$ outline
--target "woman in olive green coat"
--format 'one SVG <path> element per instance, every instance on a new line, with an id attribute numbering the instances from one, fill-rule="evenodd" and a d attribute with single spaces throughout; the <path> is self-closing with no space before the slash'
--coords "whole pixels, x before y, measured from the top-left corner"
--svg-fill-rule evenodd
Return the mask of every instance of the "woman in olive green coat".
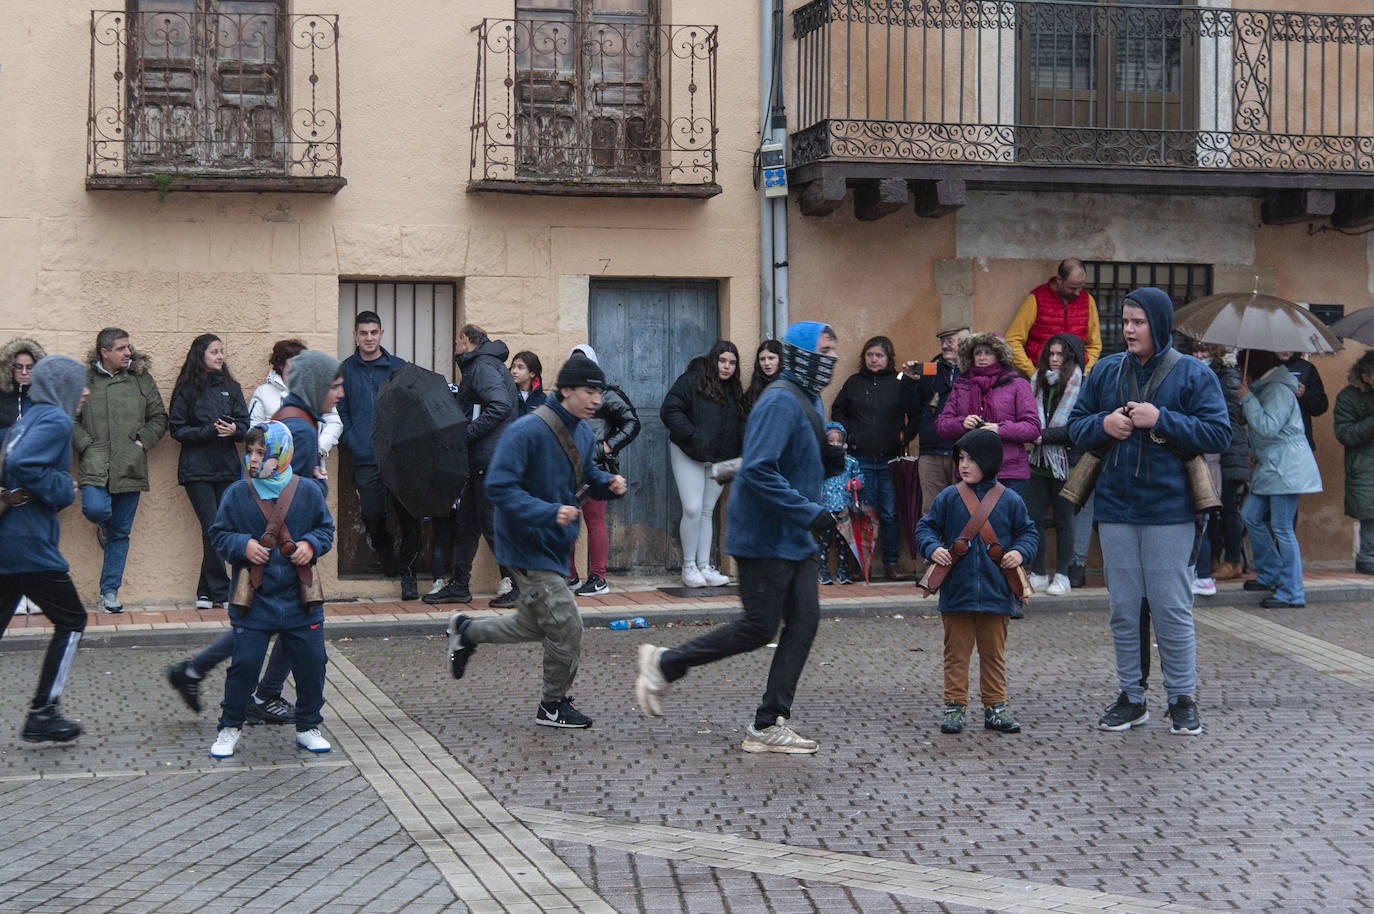
<path id="1" fill-rule="evenodd" d="M 1345 513 L 1359 521 L 1358 551 L 1356 557 L 1356 570 L 1361 573 L 1374 575 L 1374 349 L 1365 353 L 1349 371 L 1348 384 L 1336 397 L 1333 416 L 1336 437 L 1345 448 Z"/>

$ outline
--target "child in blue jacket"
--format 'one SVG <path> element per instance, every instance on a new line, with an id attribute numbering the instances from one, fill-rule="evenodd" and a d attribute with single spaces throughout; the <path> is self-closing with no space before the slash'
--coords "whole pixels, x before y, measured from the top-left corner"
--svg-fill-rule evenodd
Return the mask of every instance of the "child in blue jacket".
<path id="1" fill-rule="evenodd" d="M 303 573 L 315 574 L 314 560 L 332 547 L 335 526 L 318 485 L 301 481 L 291 470 L 293 450 L 291 431 L 281 422 L 270 421 L 251 429 L 245 438 L 245 478 L 227 488 L 209 534 L 218 553 L 242 574 L 261 568 L 261 578 L 247 612 L 229 607 L 234 631 L 233 659 L 227 674 L 218 734 L 210 755 L 224 758 L 233 755 L 272 633 L 276 633 L 290 658 L 298 696 L 295 711 L 296 745 L 313 752 L 327 752 L 332 748 L 319 732 L 326 662 L 322 604 L 306 605 L 301 600 L 300 583 Z M 291 502 L 275 540 L 266 535 L 267 517 L 290 490 Z"/>
<path id="2" fill-rule="evenodd" d="M 968 551 L 960 559 L 952 550 L 971 516 L 957 485 L 942 490 L 917 526 L 917 549 L 929 562 L 951 567 L 939 591 L 939 605 L 944 631 L 944 715 L 940 728 L 945 734 L 962 731 L 969 688 L 969 669 L 973 648 L 977 647 L 980 664 L 980 686 L 985 728 L 1007 733 L 1020 732 L 1020 726 L 1011 713 L 1006 702 L 1005 647 L 1008 619 L 1018 605 L 1003 570 L 1015 569 L 1038 550 L 1038 533 L 1020 496 L 1007 487 L 987 519 L 996 541 L 1004 551 L 999 561 L 993 557 L 986 542 L 976 533 L 970 539 Z M 955 450 L 959 477 L 980 502 L 994 486 L 1002 460 L 1002 443 L 996 432 L 976 428 L 958 439 Z"/>
<path id="3" fill-rule="evenodd" d="M 826 478 L 823 487 L 822 506 L 828 511 L 839 514 L 847 514 L 850 506 L 857 498 L 857 491 L 862 488 L 862 474 L 857 458 L 846 454 L 844 469 L 837 475 Z M 820 560 L 819 583 L 828 585 L 833 583 L 829 570 L 829 554 L 832 543 L 838 543 L 835 580 L 842 585 L 852 583 L 848 569 L 850 547 L 834 527 L 828 527 L 818 535 Z M 841 423 L 832 421 L 825 424 L 826 437 L 829 444 L 841 448 L 845 447 L 848 432 Z"/>

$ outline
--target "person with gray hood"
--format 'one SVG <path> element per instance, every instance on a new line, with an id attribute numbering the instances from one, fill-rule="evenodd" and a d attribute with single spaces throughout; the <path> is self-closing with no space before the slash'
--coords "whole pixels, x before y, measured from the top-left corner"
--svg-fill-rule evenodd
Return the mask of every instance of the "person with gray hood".
<path id="1" fill-rule="evenodd" d="M 1193 735 L 1202 732 L 1196 705 L 1196 642 L 1193 616 L 1191 549 L 1194 537 L 1194 510 L 1183 463 L 1193 455 L 1223 452 L 1231 440 L 1231 426 L 1222 390 L 1215 374 L 1199 360 L 1184 357 L 1171 344 L 1174 307 L 1168 294 L 1154 287 L 1134 289 L 1122 302 L 1122 332 L 1128 350 L 1100 360 L 1086 378 L 1068 422 L 1074 444 L 1100 455 L 1101 471 L 1095 486 L 1095 515 L 1104 562 L 1120 695 L 1099 720 L 1099 728 L 1121 732 L 1147 722 L 1140 628 L 1142 601 L 1147 599 L 1155 630 L 1173 733 Z"/>
<path id="2" fill-rule="evenodd" d="M 86 612 L 69 573 L 68 563 L 60 552 L 58 512 L 75 501 L 78 487 L 70 474 L 73 423 L 87 396 L 86 369 L 79 361 L 62 356 L 47 356 L 33 370 L 29 407 L 7 434 L 0 460 L 0 488 L 8 508 L 0 517 L 0 541 L 25 544 L 25 548 L 0 550 L 0 637 L 12 619 L 16 602 L 26 594 L 55 626 L 40 671 L 39 681 L 21 732 L 26 742 L 71 742 L 83 732 L 80 724 L 63 718 L 58 704 L 87 621 Z"/>

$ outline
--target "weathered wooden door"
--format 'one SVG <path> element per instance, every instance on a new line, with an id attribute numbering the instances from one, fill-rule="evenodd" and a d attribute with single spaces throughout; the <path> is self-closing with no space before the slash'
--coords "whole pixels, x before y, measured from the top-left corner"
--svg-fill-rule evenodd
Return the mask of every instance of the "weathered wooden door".
<path id="1" fill-rule="evenodd" d="M 611 502 L 606 513 L 610 544 L 608 568 L 621 573 L 659 573 L 682 566 L 678 526 L 682 510 L 669 464 L 668 435 L 658 413 L 665 394 L 693 357 L 706 353 L 719 334 L 718 288 L 716 281 L 676 281 L 593 280 L 590 291 L 589 314 L 590 341 L 610 382 L 621 385 L 636 407 L 643 428 L 634 442 L 622 452 L 621 469 L 631 487 L 627 497 Z"/>

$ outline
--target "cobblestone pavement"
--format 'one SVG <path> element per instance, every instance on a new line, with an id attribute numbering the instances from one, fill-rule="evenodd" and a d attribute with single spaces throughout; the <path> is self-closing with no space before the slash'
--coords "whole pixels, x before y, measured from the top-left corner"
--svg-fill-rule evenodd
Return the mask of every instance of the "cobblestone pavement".
<path id="1" fill-rule="evenodd" d="M 1170 736 L 1156 673 L 1149 725 L 1121 735 L 1095 730 L 1096 717 L 1116 697 L 1104 610 L 1033 612 L 1009 637 L 1009 691 L 1025 732 L 1007 737 L 974 727 L 957 736 L 939 735 L 940 626 L 933 614 L 824 620 L 796 701 L 795 727 L 822 742 L 817 756 L 754 756 L 738 750 L 765 676 L 768 649 L 699 669 L 671 688 L 663 721 L 640 716 L 631 691 L 639 643 L 677 644 L 704 630 L 689 624 L 634 631 L 588 630 L 576 696 L 596 725 L 586 732 L 535 727 L 539 657 L 536 646 L 483 646 L 460 683 L 446 678 L 441 637 L 382 635 L 333 642 L 325 728 L 337 751 L 316 757 L 293 749 L 290 726 L 249 728 L 233 760 L 210 759 L 214 711 L 195 717 L 167 689 L 160 670 L 185 651 L 130 634 L 79 653 L 65 703 L 89 728 L 74 747 L 25 748 L 16 733 L 42 655 L 36 650 L 0 650 L 0 911 L 507 911 L 568 910 L 646 912 L 1293 911 L 1366 912 L 1374 908 L 1370 812 L 1374 805 L 1374 644 L 1367 600 L 1282 611 L 1214 605 L 1198 608 L 1201 737 Z M 223 683 L 217 673 L 205 685 L 211 706 Z"/>

